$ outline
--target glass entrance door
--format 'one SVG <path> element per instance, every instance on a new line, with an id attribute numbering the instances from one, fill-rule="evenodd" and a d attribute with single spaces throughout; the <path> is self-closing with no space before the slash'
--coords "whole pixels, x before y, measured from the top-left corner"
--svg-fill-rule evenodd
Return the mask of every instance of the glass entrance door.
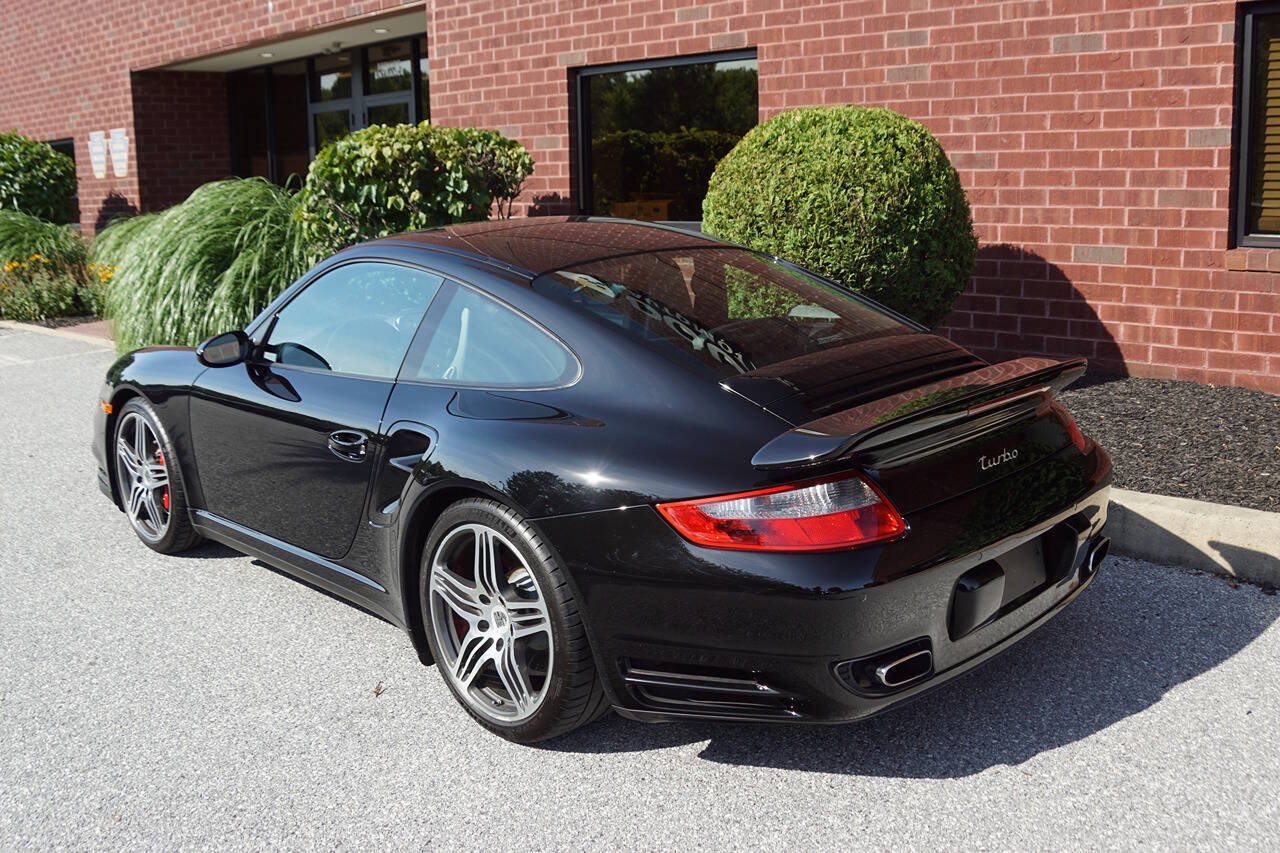
<path id="1" fill-rule="evenodd" d="M 424 86 L 425 64 L 422 39 L 390 42 L 312 58 L 309 62 L 309 101 L 311 156 L 327 145 L 355 131 L 374 124 L 391 125 L 412 123 L 426 117 L 417 115 L 421 110 L 418 94 Z"/>
<path id="2" fill-rule="evenodd" d="M 376 124 L 387 125 L 410 124 L 411 102 L 410 95 L 406 95 L 397 99 L 367 106 L 365 113 L 365 126 Z"/>
<path id="3" fill-rule="evenodd" d="M 410 41 L 399 41 L 368 47 L 365 51 L 363 83 L 364 105 L 363 125 L 393 125 L 413 122 L 414 50 Z"/>
<path id="4" fill-rule="evenodd" d="M 395 125 L 429 120 L 427 40 L 422 36 L 330 51 L 319 55 L 233 72 L 228 82 L 233 175 L 245 176 L 258 175 L 283 184 L 305 175 L 310 162 L 321 148 L 371 124 Z"/>
<path id="5" fill-rule="evenodd" d="M 313 154 L 327 145 L 346 136 L 354 129 L 350 110 L 346 107 L 330 109 L 312 109 Z"/>

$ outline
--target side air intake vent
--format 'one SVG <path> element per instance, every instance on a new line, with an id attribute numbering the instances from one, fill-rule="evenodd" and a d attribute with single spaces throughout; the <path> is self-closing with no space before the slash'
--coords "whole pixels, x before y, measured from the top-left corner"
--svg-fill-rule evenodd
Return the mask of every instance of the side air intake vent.
<path id="1" fill-rule="evenodd" d="M 760 681 L 753 673 L 737 670 L 627 659 L 622 659 L 621 666 L 624 681 L 634 698 L 650 710 L 721 717 L 776 719 L 795 719 L 803 716 L 795 707 L 794 698 Z"/>

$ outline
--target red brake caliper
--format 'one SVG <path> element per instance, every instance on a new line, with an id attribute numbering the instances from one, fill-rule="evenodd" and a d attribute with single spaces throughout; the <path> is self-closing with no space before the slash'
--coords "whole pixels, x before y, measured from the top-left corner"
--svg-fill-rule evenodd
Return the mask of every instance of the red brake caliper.
<path id="1" fill-rule="evenodd" d="M 170 506 L 169 489 L 168 491 L 167 485 L 162 495 L 162 503 L 165 510 L 169 512 Z M 165 465 L 165 459 L 162 451 L 157 451 L 157 460 L 160 465 Z"/>

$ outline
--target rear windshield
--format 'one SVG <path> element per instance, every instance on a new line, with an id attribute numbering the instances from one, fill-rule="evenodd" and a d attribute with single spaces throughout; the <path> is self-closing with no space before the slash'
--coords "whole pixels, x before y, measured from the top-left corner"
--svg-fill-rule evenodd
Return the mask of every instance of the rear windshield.
<path id="1" fill-rule="evenodd" d="M 915 331 L 873 304 L 804 273 L 745 250 L 721 247 L 634 254 L 609 258 L 542 275 L 532 283 L 535 290 L 595 316 L 670 356 L 701 363 L 723 377 L 738 375 L 820 351 L 870 339 Z"/>

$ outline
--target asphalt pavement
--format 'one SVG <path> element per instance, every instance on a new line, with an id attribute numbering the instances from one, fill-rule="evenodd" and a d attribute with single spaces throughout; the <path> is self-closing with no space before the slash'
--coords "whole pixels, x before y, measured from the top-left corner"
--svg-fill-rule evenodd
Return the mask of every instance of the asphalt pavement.
<path id="1" fill-rule="evenodd" d="M 1047 626 L 987 666 L 903 709 L 862 724 L 834 727 L 639 724 L 613 717 L 540 748 L 509 745 L 473 724 L 399 630 L 230 550 L 212 544 L 184 557 L 162 557 L 145 548 L 96 488 L 89 445 L 95 395 L 112 353 L 95 344 L 0 327 L 0 848 L 349 847 L 430 846 L 448 849 L 953 848 L 1173 847 L 1276 848 L 1280 831 L 1280 597 L 1215 578 L 1113 557 L 1091 589 Z"/>

